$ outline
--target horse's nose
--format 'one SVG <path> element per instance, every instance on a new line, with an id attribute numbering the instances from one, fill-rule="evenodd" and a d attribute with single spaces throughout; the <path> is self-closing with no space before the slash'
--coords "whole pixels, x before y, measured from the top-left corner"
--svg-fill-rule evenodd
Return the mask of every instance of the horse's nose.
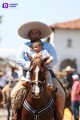
<path id="1" fill-rule="evenodd" d="M 35 96 L 38 96 L 40 92 L 40 90 L 38 86 L 36 86 L 35 89 Z"/>

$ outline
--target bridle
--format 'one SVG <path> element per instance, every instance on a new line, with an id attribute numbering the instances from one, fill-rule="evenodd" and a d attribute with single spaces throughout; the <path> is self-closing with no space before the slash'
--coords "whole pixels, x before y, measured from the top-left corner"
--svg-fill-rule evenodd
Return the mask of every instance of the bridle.
<path id="1" fill-rule="evenodd" d="M 40 109 L 36 109 L 31 106 L 25 98 L 25 100 L 23 104 L 24 108 L 32 114 L 34 115 L 34 120 L 39 120 L 39 116 L 47 112 L 52 108 L 53 108 L 54 103 L 54 99 L 51 98 L 48 102 L 47 105 L 45 102 L 45 106 Z M 41 81 L 37 80 L 39 81 L 35 80 L 31 81 L 32 87 L 34 83 L 35 86 L 36 85 L 41 84 L 42 87 L 41 90 L 40 96 L 41 96 L 46 84 L 46 80 L 44 78 L 44 81 Z M 34 92 L 32 89 L 32 96 L 37 99 L 41 97 L 37 97 L 34 96 Z M 46 114 L 49 114 L 50 118 L 51 117 L 49 113 Z M 43 96 L 42 95 L 42 97 L 43 97 Z"/>
<path id="2" fill-rule="evenodd" d="M 35 68 L 35 70 L 32 70 L 35 72 L 32 74 L 35 74 L 34 80 L 33 78 L 30 83 L 31 84 L 31 88 L 32 96 L 38 99 L 38 97 L 39 99 L 45 87 L 46 81 L 46 71 L 41 71 L 37 65 Z M 40 71 L 41 73 L 42 74 L 39 73 Z M 40 75 L 39 76 L 39 74 L 40 74 Z M 40 79 L 41 79 L 41 80 L 40 81 Z"/>
<path id="3" fill-rule="evenodd" d="M 46 78 L 47 70 L 45 65 L 44 67 L 44 64 L 42 60 L 43 59 L 37 58 L 36 59 L 31 61 L 31 64 L 29 72 L 30 70 L 30 75 L 31 83 L 30 81 L 31 86 L 32 96 L 36 98 L 36 99 L 40 98 L 41 95 L 45 87 L 46 82 Z"/>

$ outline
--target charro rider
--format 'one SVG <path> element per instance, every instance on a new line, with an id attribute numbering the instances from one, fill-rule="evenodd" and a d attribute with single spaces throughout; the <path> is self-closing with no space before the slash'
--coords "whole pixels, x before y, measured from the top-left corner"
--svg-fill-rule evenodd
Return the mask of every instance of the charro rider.
<path id="1" fill-rule="evenodd" d="M 51 28 L 47 25 L 41 22 L 34 21 L 32 22 L 31 22 L 24 24 L 19 28 L 18 32 L 19 36 L 25 39 L 29 39 L 30 41 L 31 42 L 27 42 L 23 44 L 18 53 L 17 58 L 17 63 L 22 67 L 23 71 L 23 76 L 24 76 L 22 80 L 20 80 L 14 88 L 11 93 L 11 97 L 12 101 L 16 101 L 15 100 L 15 96 L 16 98 L 17 93 L 19 93 L 19 90 L 23 88 L 24 90 L 25 85 L 27 88 L 28 83 L 26 75 L 28 70 L 29 70 L 30 65 L 30 61 L 27 55 L 26 56 L 26 52 L 30 54 L 32 57 L 32 53 L 31 48 L 32 44 L 36 41 L 38 41 L 49 36 L 52 32 Z M 64 108 L 65 102 L 65 92 L 58 80 L 56 78 L 53 72 L 51 71 L 53 70 L 49 70 L 51 74 L 52 77 L 55 77 L 51 79 L 53 79 L 53 83 L 55 87 L 58 86 L 58 90 L 56 94 L 55 105 L 57 110 L 58 116 L 59 117 L 55 120 L 62 120 Z M 43 49 L 48 51 L 51 56 L 52 54 L 53 58 L 52 64 L 53 66 L 55 65 L 57 61 L 57 57 L 55 49 L 52 45 L 47 42 L 43 42 Z M 15 106 L 14 102 L 13 102 L 14 110 L 16 113 L 17 106 Z M 49 63 L 51 62 L 47 63 L 47 64 L 51 64 Z"/>
<path id="2" fill-rule="evenodd" d="M 17 74 L 16 70 L 19 70 L 18 67 L 15 62 L 11 61 L 8 62 L 10 69 L 11 67 L 11 71 L 9 71 L 7 72 L 5 77 L 6 79 L 7 84 L 6 84 L 2 90 L 3 98 L 3 103 L 6 103 L 6 96 L 8 96 L 10 92 L 10 89 L 12 89 L 16 83 L 16 82 L 18 78 L 18 72 Z"/>

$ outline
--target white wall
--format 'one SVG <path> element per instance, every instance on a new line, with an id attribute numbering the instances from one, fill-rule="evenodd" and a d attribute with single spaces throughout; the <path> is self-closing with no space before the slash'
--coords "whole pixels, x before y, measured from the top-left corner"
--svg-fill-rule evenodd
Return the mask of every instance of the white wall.
<path id="1" fill-rule="evenodd" d="M 77 65 L 78 69 L 78 72 L 80 72 L 80 54 L 79 56 L 80 52 L 79 54 L 80 48 L 80 30 L 76 30 L 66 29 L 55 29 L 54 34 L 54 42 L 58 57 L 58 62 L 56 66 L 55 67 L 56 70 L 60 69 L 59 68 L 59 66 L 61 62 L 62 61 L 67 58 L 75 59 L 75 58 L 78 60 L 76 61 L 78 66 Z M 70 48 L 67 47 L 67 40 L 70 39 L 72 40 L 72 47 Z"/>

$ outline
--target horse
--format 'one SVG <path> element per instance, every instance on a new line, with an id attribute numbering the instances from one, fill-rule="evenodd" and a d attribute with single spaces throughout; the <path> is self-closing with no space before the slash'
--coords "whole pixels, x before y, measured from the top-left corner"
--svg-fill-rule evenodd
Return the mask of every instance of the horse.
<path id="1" fill-rule="evenodd" d="M 12 105 L 11 107 L 11 100 L 10 93 L 13 88 L 18 81 L 16 78 L 14 81 L 9 80 L 8 84 L 2 89 L 0 93 L 1 93 L 0 96 L 2 96 L 1 99 L 2 97 L 1 101 L 2 99 L 3 101 L 2 91 L 5 91 L 5 101 L 7 112 L 7 120 L 10 120 L 10 118 L 12 114 L 11 111 L 12 113 L 11 109 Z M 4 105 L 3 103 L 2 107 Z"/>
<path id="2" fill-rule="evenodd" d="M 11 101 L 10 93 L 14 86 L 17 84 L 18 80 L 19 79 L 15 79 L 11 81 L 9 79 L 9 83 L 8 83 L 5 88 L 6 90 L 6 106 L 8 114 L 7 116 L 7 120 L 10 120 L 10 116 L 11 117 L 13 113 L 12 114 L 13 110 L 12 112 L 11 108 L 12 110 Z"/>
<path id="3" fill-rule="evenodd" d="M 47 85 L 47 81 L 48 69 L 46 67 L 45 62 L 47 59 L 42 60 L 41 58 L 37 57 L 38 58 L 33 58 L 35 59 L 29 58 L 32 59 L 31 62 L 29 71 L 30 73 L 30 78 L 31 80 L 27 89 L 28 89 L 28 92 L 26 96 L 22 106 L 20 110 L 20 111 L 17 112 L 17 120 L 54 120 L 54 100 L 51 94 L 51 92 L 48 87 Z"/>

